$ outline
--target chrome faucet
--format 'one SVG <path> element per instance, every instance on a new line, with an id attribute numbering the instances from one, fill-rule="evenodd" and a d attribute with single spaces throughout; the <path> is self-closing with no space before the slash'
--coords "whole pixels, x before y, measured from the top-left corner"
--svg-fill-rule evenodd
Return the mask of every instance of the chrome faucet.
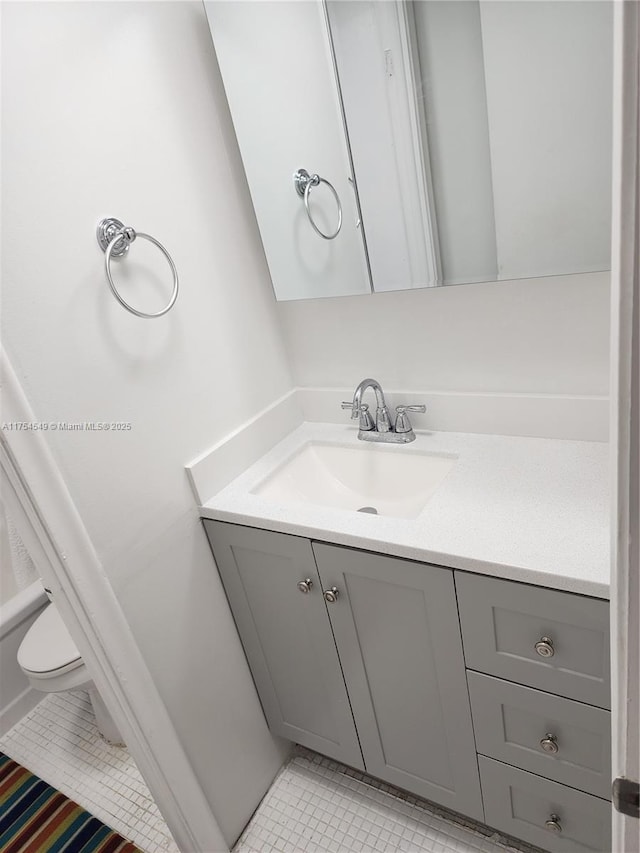
<path id="1" fill-rule="evenodd" d="M 353 401 L 341 403 L 343 409 L 351 409 L 351 419 L 359 418 L 359 426 L 358 439 L 369 441 L 393 443 L 407 443 L 413 441 L 416 437 L 408 416 L 406 412 L 426 412 L 425 405 L 396 406 L 396 426 L 392 426 L 382 387 L 375 379 L 369 378 L 359 383 L 354 393 Z M 376 414 L 375 424 L 370 414 L 368 404 L 362 402 L 363 393 L 370 388 L 374 391 L 376 398 Z"/>

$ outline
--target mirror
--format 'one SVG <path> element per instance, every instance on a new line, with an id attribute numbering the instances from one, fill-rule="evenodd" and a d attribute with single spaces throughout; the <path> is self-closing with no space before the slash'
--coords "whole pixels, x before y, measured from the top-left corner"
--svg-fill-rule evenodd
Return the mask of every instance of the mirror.
<path id="1" fill-rule="evenodd" d="M 277 299 L 293 299 L 599 271 L 609 269 L 611 164 L 612 2 L 588 0 L 333 0 L 292 3 L 276 0 L 236 3 L 212 1 L 205 5 Z"/>

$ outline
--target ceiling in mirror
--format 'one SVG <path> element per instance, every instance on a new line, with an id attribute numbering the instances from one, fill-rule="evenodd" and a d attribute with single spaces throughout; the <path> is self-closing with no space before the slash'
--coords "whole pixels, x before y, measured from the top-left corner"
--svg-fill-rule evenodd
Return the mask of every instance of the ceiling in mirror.
<path id="1" fill-rule="evenodd" d="M 209 0 L 205 5 L 277 299 L 295 299 L 598 271 L 609 268 L 612 98 L 612 3 L 593 0 L 333 0 L 295 3 L 266 0 L 232 3 Z"/>

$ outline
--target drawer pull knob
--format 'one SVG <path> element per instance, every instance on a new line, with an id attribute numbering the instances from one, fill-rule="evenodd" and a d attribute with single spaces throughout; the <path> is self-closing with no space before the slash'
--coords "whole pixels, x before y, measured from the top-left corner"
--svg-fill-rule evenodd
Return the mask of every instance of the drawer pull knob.
<path id="1" fill-rule="evenodd" d="M 329 589 L 324 591 L 324 597 L 326 601 L 330 603 L 334 603 L 337 599 L 339 595 L 339 591 L 337 587 L 334 586 Z"/>
<path id="2" fill-rule="evenodd" d="M 308 578 L 306 580 L 298 582 L 297 585 L 298 590 L 303 593 L 306 594 L 309 592 L 313 585 L 312 579 Z"/>
<path id="3" fill-rule="evenodd" d="M 559 817 L 555 814 L 551 814 L 549 818 L 545 823 L 545 828 L 550 831 L 554 833 L 558 834 L 562 832 L 562 827 L 559 821 Z"/>
<path id="4" fill-rule="evenodd" d="M 548 658 L 553 657 L 555 652 L 552 640 L 548 637 L 542 637 L 535 645 L 535 650 L 537 654 L 543 657 Z"/>
<path id="5" fill-rule="evenodd" d="M 556 736 L 551 733 L 546 733 L 545 737 L 540 741 L 540 745 L 543 750 L 548 753 L 553 754 L 558 753 L 559 749 Z"/>

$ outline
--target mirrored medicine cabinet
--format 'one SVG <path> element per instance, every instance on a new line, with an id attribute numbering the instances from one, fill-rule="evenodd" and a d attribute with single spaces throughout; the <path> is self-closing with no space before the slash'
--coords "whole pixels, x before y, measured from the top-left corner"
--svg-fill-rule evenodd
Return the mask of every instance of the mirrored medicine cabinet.
<path id="1" fill-rule="evenodd" d="M 205 1 L 205 6 L 276 296 L 280 301 L 600 271 L 609 269 L 612 99 L 612 2 L 594 0 L 309 0 Z"/>

